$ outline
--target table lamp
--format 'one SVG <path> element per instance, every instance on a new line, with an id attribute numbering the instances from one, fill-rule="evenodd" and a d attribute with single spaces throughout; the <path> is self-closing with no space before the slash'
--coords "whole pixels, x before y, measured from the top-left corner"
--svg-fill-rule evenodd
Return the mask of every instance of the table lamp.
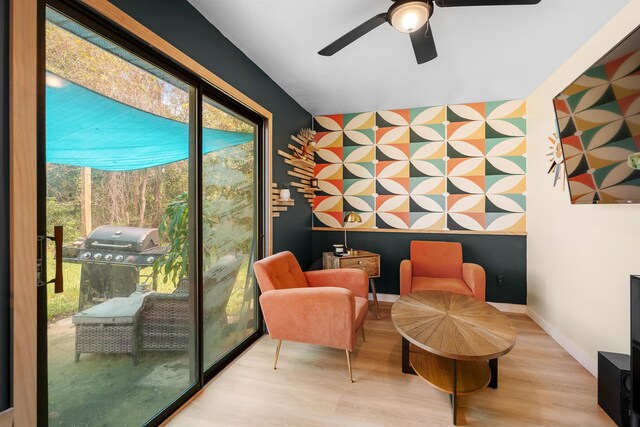
<path id="1" fill-rule="evenodd" d="M 345 250 L 349 255 L 353 255 L 357 253 L 357 251 L 353 249 L 349 249 L 347 245 L 347 232 L 346 223 L 361 223 L 362 221 L 360 215 L 352 211 L 350 211 L 345 214 L 343 221 L 344 231 L 344 242 Z"/>

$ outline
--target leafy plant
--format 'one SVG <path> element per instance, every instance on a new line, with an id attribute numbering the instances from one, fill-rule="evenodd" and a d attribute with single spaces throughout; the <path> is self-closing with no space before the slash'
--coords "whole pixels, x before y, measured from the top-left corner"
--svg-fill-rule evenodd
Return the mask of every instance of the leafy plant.
<path id="1" fill-rule="evenodd" d="M 203 265 L 205 272 L 216 265 L 219 258 L 225 255 L 234 255 L 245 254 L 249 252 L 253 236 L 254 222 L 254 203 L 251 172 L 242 171 L 243 163 L 246 164 L 246 156 L 242 156 L 243 147 L 226 149 L 224 161 L 217 155 L 213 153 L 205 158 L 203 198 L 202 210 Z M 175 284 L 188 273 L 188 263 L 189 195 L 185 192 L 176 197 L 166 208 L 159 227 L 159 233 L 162 240 L 168 244 L 166 255 L 155 262 L 154 269 L 163 273 L 165 282 L 169 280 Z"/>
<path id="2" fill-rule="evenodd" d="M 159 226 L 159 234 L 167 239 L 169 243 L 168 249 L 164 257 L 159 258 L 154 265 L 155 272 L 161 271 L 164 275 L 164 283 L 169 279 L 175 284 L 183 277 L 187 276 L 188 268 L 188 222 L 189 218 L 188 199 L 188 193 L 184 192 L 177 196 L 175 200 L 169 203 L 163 215 L 162 220 Z"/>

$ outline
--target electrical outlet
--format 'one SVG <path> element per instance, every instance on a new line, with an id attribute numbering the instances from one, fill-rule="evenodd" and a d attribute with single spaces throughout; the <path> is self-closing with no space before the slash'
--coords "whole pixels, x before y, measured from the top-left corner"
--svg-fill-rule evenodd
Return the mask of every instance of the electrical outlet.
<path id="1" fill-rule="evenodd" d="M 500 287 L 504 286 L 504 275 L 497 275 L 496 280 L 496 284 L 499 288 Z"/>

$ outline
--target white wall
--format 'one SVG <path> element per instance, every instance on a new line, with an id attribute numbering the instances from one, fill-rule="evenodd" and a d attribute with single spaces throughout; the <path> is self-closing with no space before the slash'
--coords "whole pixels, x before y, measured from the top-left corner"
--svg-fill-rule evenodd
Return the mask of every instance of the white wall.
<path id="1" fill-rule="evenodd" d="M 568 190 L 553 187 L 552 176 L 546 174 L 550 164 L 546 154 L 550 151 L 547 137 L 555 132 L 552 98 L 556 95 L 640 24 L 640 0 L 631 0 L 629 4 L 535 91 L 528 97 L 528 166 L 528 314 L 594 375 L 597 371 L 597 350 L 629 353 L 629 274 L 640 274 L 640 205 L 570 205 Z M 558 31 L 558 41 L 562 39 L 562 33 Z"/>

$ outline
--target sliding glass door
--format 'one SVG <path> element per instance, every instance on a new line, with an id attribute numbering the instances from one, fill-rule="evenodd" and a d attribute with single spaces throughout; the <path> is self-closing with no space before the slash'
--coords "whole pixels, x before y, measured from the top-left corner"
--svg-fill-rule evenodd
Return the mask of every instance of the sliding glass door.
<path id="1" fill-rule="evenodd" d="M 117 426 L 155 424 L 200 389 L 206 379 L 218 371 L 261 333 L 252 262 L 264 252 L 259 187 L 264 169 L 259 148 L 262 131 L 261 118 L 191 74 L 123 35 L 80 6 L 60 0 L 50 0 L 45 19 L 44 104 L 41 111 L 46 121 L 39 149 L 39 324 L 38 421 L 40 425 Z M 56 276 L 55 287 L 45 282 Z"/>
<path id="2" fill-rule="evenodd" d="M 207 97 L 203 97 L 202 109 L 203 119 L 203 144 L 202 189 L 203 225 L 204 344 L 204 369 L 212 366 L 257 330 L 256 301 L 256 288 L 252 267 L 256 252 L 258 221 L 256 174 L 257 154 L 255 142 L 258 126 Z M 217 151 L 212 151 L 209 141 L 215 140 L 215 133 L 221 130 L 232 132 L 240 143 Z"/>
<path id="3" fill-rule="evenodd" d="M 190 106 L 196 100 L 196 88 L 50 7 L 46 12 L 46 153 L 44 194 L 46 234 L 54 236 L 54 227 L 63 227 L 62 257 L 58 260 L 51 244 L 46 252 L 46 277 L 54 277 L 57 262 L 63 266 L 64 291 L 56 294 L 51 286 L 47 291 L 46 329 L 48 425 L 142 425 L 197 383 L 196 346 L 196 290 L 191 219 L 188 212 L 189 182 L 196 178 L 189 161 L 190 146 L 195 148 L 195 121 Z"/>

